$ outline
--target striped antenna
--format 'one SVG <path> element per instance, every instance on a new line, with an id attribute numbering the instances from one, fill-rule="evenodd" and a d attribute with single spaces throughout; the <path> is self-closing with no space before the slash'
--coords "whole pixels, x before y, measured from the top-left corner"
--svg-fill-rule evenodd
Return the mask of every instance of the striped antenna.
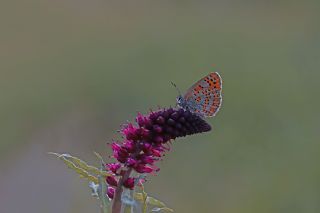
<path id="1" fill-rule="evenodd" d="M 171 83 L 176 89 L 179 95 L 181 96 L 181 93 L 179 89 L 176 85 L 175 83 L 171 82 Z"/>

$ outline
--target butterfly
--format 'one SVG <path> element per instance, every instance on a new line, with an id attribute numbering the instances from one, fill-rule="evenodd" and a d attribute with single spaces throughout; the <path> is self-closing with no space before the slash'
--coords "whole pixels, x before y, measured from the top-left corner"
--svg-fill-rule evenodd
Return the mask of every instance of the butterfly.
<path id="1" fill-rule="evenodd" d="M 186 93 L 182 96 L 180 92 L 177 98 L 177 104 L 182 108 L 190 111 L 194 113 L 198 114 L 203 117 L 214 117 L 219 110 L 221 106 L 222 100 L 222 78 L 217 72 L 213 72 L 204 77 L 198 81 L 188 89 Z"/>

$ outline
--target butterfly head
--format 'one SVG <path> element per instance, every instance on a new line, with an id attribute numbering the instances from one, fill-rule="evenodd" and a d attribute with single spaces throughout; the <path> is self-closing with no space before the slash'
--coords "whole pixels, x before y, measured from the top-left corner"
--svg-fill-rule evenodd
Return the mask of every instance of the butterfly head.
<path id="1" fill-rule="evenodd" d="M 178 96 L 177 96 L 176 100 L 178 105 L 180 106 L 183 101 L 183 97 L 180 95 Z"/>
<path id="2" fill-rule="evenodd" d="M 177 95 L 176 102 L 177 100 L 177 105 L 182 108 L 187 109 L 187 103 L 185 99 L 180 95 L 178 97 Z"/>
<path id="3" fill-rule="evenodd" d="M 183 107 L 185 104 L 184 103 L 185 101 L 181 94 L 180 90 L 178 88 L 175 83 L 171 82 L 172 85 L 174 86 L 178 93 L 179 94 L 176 99 L 177 103 L 177 105 L 183 108 Z"/>

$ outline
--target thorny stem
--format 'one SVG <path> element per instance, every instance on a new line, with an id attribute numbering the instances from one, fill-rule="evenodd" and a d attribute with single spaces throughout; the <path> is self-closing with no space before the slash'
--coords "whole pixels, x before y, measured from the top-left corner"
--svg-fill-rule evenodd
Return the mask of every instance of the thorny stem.
<path id="1" fill-rule="evenodd" d="M 112 209 L 112 213 L 119 213 L 121 212 L 121 208 L 122 204 L 121 198 L 123 190 L 122 186 L 123 184 L 127 179 L 130 175 L 132 171 L 132 168 L 129 168 L 125 173 L 119 180 L 119 182 L 117 188 L 116 188 L 113 200 Z"/>

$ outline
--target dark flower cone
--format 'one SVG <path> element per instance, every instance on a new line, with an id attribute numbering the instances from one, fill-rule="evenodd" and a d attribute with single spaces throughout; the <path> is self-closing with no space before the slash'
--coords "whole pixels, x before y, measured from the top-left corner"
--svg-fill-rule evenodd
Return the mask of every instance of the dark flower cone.
<path id="1" fill-rule="evenodd" d="M 140 127 L 149 130 L 149 135 L 152 141 L 156 143 L 160 142 L 160 141 L 164 143 L 171 139 L 176 139 L 174 138 L 199 133 L 206 132 L 211 130 L 211 126 L 204 120 L 199 116 L 183 109 L 178 109 L 168 108 L 170 109 L 161 110 L 154 112 L 147 116 L 138 115 L 137 120 Z"/>

